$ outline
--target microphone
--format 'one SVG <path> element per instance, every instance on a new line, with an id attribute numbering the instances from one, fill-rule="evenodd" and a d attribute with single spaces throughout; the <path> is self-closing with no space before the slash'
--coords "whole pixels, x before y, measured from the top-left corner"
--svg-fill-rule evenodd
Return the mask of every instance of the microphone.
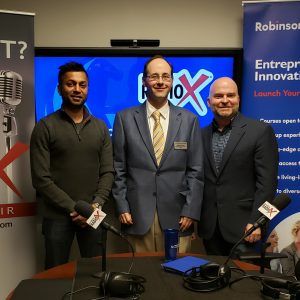
<path id="1" fill-rule="evenodd" d="M 76 202 L 74 209 L 75 211 L 87 219 L 86 223 L 92 227 L 96 229 L 99 225 L 105 229 L 110 231 L 112 232 L 126 241 L 130 247 L 132 254 L 132 260 L 129 269 L 128 274 L 132 268 L 133 265 L 134 253 L 133 247 L 124 234 L 113 226 L 102 220 L 105 218 L 106 214 L 99 209 L 94 209 L 91 204 L 90 204 L 85 201 L 80 200 Z M 102 264 L 102 271 L 106 271 L 106 246 L 103 247 Z M 93 275 L 94 277 L 101 278 L 103 277 L 103 272 L 99 273 L 97 273 Z M 106 244 L 101 244 L 104 245 Z"/>
<path id="2" fill-rule="evenodd" d="M 227 264 L 229 260 L 232 256 L 235 250 L 245 238 L 249 236 L 254 230 L 263 226 L 270 220 L 275 217 L 278 213 L 286 207 L 288 206 L 291 201 L 291 199 L 286 194 L 282 193 L 278 195 L 277 195 L 272 203 L 272 204 L 267 201 L 263 203 L 261 207 L 260 206 L 259 211 L 263 213 L 264 215 L 259 218 L 247 232 L 235 243 L 230 252 L 225 262 L 225 266 Z"/>
<path id="3" fill-rule="evenodd" d="M 260 206 L 258 210 L 263 214 L 244 235 L 243 239 L 247 237 L 255 230 L 264 226 L 268 221 L 273 219 L 279 212 L 285 208 L 290 204 L 291 200 L 286 194 L 282 193 L 278 195 L 277 195 L 272 203 L 272 204 L 267 201 L 265 202 Z"/>
<path id="4" fill-rule="evenodd" d="M 224 264 L 208 263 L 196 268 L 192 268 L 188 270 L 184 273 L 184 287 L 191 290 L 201 292 L 208 292 L 217 290 L 223 288 L 228 285 L 228 284 L 232 284 L 235 280 L 231 283 L 230 283 L 231 275 L 231 267 L 228 266 L 228 263 L 232 256 L 235 250 L 245 238 L 251 234 L 254 230 L 263 226 L 270 220 L 276 216 L 279 212 L 289 205 L 291 200 L 286 194 L 282 193 L 277 196 L 272 203 L 272 204 L 267 201 L 258 209 L 263 214 L 243 236 L 235 243 L 226 259 Z M 300 262 L 299 267 L 300 269 Z"/>
<path id="5" fill-rule="evenodd" d="M 104 221 L 103 220 L 106 215 L 107 214 L 103 213 L 100 209 L 95 209 L 88 203 L 84 201 L 80 200 L 79 199 L 74 207 L 75 211 L 86 218 L 87 218 L 87 224 L 96 229 L 99 225 L 104 228 L 123 238 L 124 238 L 124 235 L 118 229 Z"/>

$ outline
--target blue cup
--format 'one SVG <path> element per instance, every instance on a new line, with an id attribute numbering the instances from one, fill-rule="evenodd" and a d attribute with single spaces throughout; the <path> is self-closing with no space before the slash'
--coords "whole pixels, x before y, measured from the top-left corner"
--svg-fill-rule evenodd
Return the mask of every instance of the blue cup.
<path id="1" fill-rule="evenodd" d="M 165 258 L 167 261 L 174 260 L 177 258 L 177 253 L 179 246 L 179 238 L 178 236 L 179 230 L 175 229 L 166 229 L 164 230 L 165 250 Z"/>

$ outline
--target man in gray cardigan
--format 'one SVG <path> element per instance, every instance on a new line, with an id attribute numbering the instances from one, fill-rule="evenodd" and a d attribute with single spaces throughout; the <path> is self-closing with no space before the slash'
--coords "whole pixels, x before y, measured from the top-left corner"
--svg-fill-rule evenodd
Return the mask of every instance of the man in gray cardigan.
<path id="1" fill-rule="evenodd" d="M 75 233 L 79 246 L 81 256 L 86 257 L 101 255 L 101 248 L 98 242 L 101 236 L 100 228 L 96 230 L 87 227 L 86 219 L 74 210 L 74 206 L 79 199 L 91 204 L 95 208 L 101 206 L 108 200 L 113 180 L 112 146 L 108 130 L 104 122 L 92 116 L 84 105 L 88 92 L 88 77 L 87 73 L 81 64 L 71 62 L 60 67 L 58 90 L 62 98 L 62 105 L 61 109 L 40 120 L 36 125 L 32 134 L 30 148 L 32 180 L 37 193 L 38 204 L 43 218 L 42 230 L 45 238 L 45 246 L 46 252 L 45 267 L 49 268 L 67 262 Z"/>

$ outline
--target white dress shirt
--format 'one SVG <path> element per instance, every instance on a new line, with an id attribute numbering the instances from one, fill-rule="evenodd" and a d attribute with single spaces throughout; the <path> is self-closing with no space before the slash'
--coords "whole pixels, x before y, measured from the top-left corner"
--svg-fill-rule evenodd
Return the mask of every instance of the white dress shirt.
<path id="1" fill-rule="evenodd" d="M 165 141 L 166 139 L 168 130 L 169 122 L 169 117 L 170 107 L 168 101 L 164 106 L 159 109 L 159 112 L 161 113 L 160 122 L 163 130 L 164 136 Z M 153 117 L 151 116 L 153 112 L 157 110 L 157 109 L 150 104 L 148 100 L 146 103 L 147 118 L 152 141 L 153 139 L 153 132 L 154 124 L 155 122 Z"/>

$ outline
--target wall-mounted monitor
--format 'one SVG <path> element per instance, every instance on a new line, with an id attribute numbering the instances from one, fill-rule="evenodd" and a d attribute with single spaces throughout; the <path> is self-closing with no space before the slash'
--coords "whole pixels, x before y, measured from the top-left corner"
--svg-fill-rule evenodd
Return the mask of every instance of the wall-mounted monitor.
<path id="1" fill-rule="evenodd" d="M 70 61 L 77 61 L 84 65 L 89 75 L 89 95 L 86 103 L 92 114 L 104 120 L 111 132 L 116 112 L 125 108 L 141 104 L 146 100 L 145 89 L 142 84 L 142 75 L 144 63 L 152 56 L 158 54 L 163 55 L 174 67 L 174 83 L 169 98 L 172 103 L 190 110 L 199 116 L 201 128 L 211 122 L 212 114 L 206 102 L 211 82 L 219 77 L 228 76 L 235 79 L 240 87 L 241 79 L 242 49 L 209 49 L 187 48 L 113 48 L 36 48 L 35 65 L 35 89 L 36 121 L 61 107 L 61 99 L 57 91 L 57 78 L 59 66 Z"/>

